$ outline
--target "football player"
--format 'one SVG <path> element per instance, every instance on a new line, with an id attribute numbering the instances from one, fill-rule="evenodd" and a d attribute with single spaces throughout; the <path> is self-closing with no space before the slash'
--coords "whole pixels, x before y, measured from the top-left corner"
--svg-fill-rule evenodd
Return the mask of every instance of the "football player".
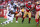
<path id="1" fill-rule="evenodd" d="M 15 12 L 12 10 L 14 10 L 12 6 L 11 9 L 8 8 L 10 7 L 6 8 L 9 9 L 8 11 L 7 9 L 7 15 L 6 13 L 7 18 L 8 19 L 4 22 L 0 24 L 7 24 L 8 22 L 8 25 L 11 20 L 11 24 L 13 22 L 14 14 L 11 13 L 11 11 Z M 10 5 L 9 4 L 9 6 L 10 6 Z"/>
<path id="2" fill-rule="evenodd" d="M 31 1 L 27 1 L 29 2 L 26 4 L 26 10 L 23 17 L 22 24 L 24 21 L 24 19 L 28 13 L 29 21 L 30 24 L 31 16 Z"/>
<path id="3" fill-rule="evenodd" d="M 39 24 L 39 20 L 40 12 L 40 4 L 37 0 L 36 5 L 36 12 L 35 19 L 37 23 L 38 24 Z"/>

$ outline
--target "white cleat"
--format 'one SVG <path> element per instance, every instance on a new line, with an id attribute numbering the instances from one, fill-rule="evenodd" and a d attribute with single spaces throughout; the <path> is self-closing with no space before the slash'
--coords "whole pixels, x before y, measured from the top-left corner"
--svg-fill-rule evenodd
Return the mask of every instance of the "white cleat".
<path id="1" fill-rule="evenodd" d="M 15 22 L 18 23 L 18 21 Z"/>
<path id="2" fill-rule="evenodd" d="M 3 24 L 5 23 L 0 23 Z"/>

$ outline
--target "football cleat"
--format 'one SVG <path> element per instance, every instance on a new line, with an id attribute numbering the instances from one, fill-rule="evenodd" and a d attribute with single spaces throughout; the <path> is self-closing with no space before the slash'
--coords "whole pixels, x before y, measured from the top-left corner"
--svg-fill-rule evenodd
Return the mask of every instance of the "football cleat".
<path id="1" fill-rule="evenodd" d="M 15 22 L 18 23 L 18 21 Z"/>
<path id="2" fill-rule="evenodd" d="M 29 24 L 31 23 L 29 22 L 28 22 Z"/>
<path id="3" fill-rule="evenodd" d="M 5 23 L 0 23 L 3 25 Z"/>

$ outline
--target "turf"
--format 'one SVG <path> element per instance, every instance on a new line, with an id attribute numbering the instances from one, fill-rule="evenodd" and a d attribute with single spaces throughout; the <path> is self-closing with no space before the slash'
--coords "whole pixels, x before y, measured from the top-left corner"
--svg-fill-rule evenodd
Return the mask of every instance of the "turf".
<path id="1" fill-rule="evenodd" d="M 2 17 L 2 18 L 0 18 L 0 27 L 37 27 L 36 23 L 34 18 L 31 18 L 31 23 L 30 24 L 28 23 L 28 18 L 25 19 L 24 23 L 22 24 L 21 20 L 22 21 L 22 18 L 20 18 L 18 19 L 18 23 L 16 23 L 16 19 L 15 18 L 13 19 L 13 23 L 10 22 L 9 24 L 2 26 L 1 23 L 7 20 Z M 38 27 L 40 27 L 40 23 L 39 23 L 39 26 Z M 40 21 L 39 21 L 40 22 Z"/>

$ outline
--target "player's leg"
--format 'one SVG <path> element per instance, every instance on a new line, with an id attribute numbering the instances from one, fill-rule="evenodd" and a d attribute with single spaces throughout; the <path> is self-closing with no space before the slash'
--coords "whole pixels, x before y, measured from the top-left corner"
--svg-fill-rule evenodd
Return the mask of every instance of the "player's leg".
<path id="1" fill-rule="evenodd" d="M 12 24 L 13 22 L 13 18 L 12 16 L 10 20 L 11 22 Z"/>
<path id="2" fill-rule="evenodd" d="M 39 12 L 39 16 L 38 21 L 40 20 L 40 10 Z"/>
<path id="3" fill-rule="evenodd" d="M 30 24 L 31 18 L 31 12 L 28 12 L 29 22 Z"/>
<path id="4" fill-rule="evenodd" d="M 11 24 L 13 22 L 14 14 L 12 14 L 11 17 L 10 21 L 11 19 Z"/>
<path id="5" fill-rule="evenodd" d="M 10 21 L 11 17 L 8 16 L 7 21 L 4 22 L 6 23 L 10 24 L 9 23 L 11 20 Z"/>
<path id="6" fill-rule="evenodd" d="M 23 15 L 24 17 L 24 12 L 22 12 L 22 24 L 24 20 Z"/>
<path id="7" fill-rule="evenodd" d="M 10 20 L 8 19 L 6 22 L 5 20 L 5 24 L 9 24 Z"/>
<path id="8" fill-rule="evenodd" d="M 18 18 L 21 14 L 21 13 L 20 11 L 17 15 L 16 13 L 16 23 L 18 23 Z"/>
<path id="9" fill-rule="evenodd" d="M 21 14 L 21 13 L 20 11 L 17 15 L 16 13 L 16 23 L 18 23 L 18 18 Z"/>
<path id="10" fill-rule="evenodd" d="M 10 18 L 7 14 L 7 20 L 4 22 L 0 24 L 4 24 L 8 23 L 9 25 L 9 18 Z"/>
<path id="11" fill-rule="evenodd" d="M 36 12 L 35 19 L 38 25 L 39 21 L 39 12 Z"/>
<path id="12" fill-rule="evenodd" d="M 8 19 L 4 22 L 0 24 L 9 24 L 9 21 L 11 20 Z"/>
<path id="13" fill-rule="evenodd" d="M 10 20 L 10 16 L 7 16 L 7 21 L 6 21 L 9 25 Z"/>
<path id="14" fill-rule="evenodd" d="M 36 12 L 35 19 L 37 23 L 37 27 L 39 26 L 39 12 Z"/>
<path id="15" fill-rule="evenodd" d="M 18 14 L 16 14 L 16 23 L 18 23 Z"/>
<path id="16" fill-rule="evenodd" d="M 39 18 L 40 14 L 39 16 L 40 12 L 38 12 L 38 16 L 37 20 L 38 18 L 38 24 L 39 22 Z"/>
<path id="17" fill-rule="evenodd" d="M 24 21 L 25 16 L 26 17 L 27 12 L 25 12 L 23 17 L 22 20 L 22 24 Z"/>
<path id="18" fill-rule="evenodd" d="M 22 19 L 24 15 L 24 12 L 22 12 Z"/>
<path id="19" fill-rule="evenodd" d="M 8 25 L 10 21 L 13 22 L 13 16 L 15 15 L 10 16 L 12 17 L 8 16 L 7 15 L 7 19 L 6 23 L 8 23 Z"/>

